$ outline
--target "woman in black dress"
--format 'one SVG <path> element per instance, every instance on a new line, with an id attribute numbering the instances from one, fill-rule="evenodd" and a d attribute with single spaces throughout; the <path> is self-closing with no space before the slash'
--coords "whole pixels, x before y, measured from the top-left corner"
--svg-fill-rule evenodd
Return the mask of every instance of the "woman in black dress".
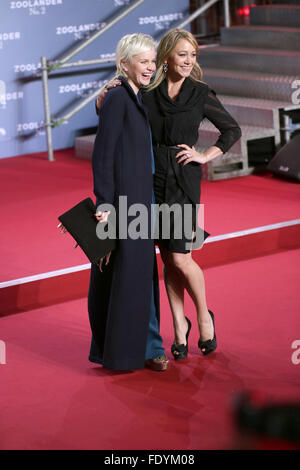
<path id="1" fill-rule="evenodd" d="M 210 161 L 228 151 L 241 135 L 241 130 L 237 123 L 221 104 L 214 91 L 202 81 L 202 72 L 197 60 L 199 49 L 195 38 L 189 31 L 172 29 L 160 41 L 157 52 L 157 70 L 154 80 L 143 92 L 143 102 L 148 108 L 151 128 L 155 163 L 154 188 L 156 204 L 165 203 L 169 206 L 175 203 L 183 208 L 187 205 L 192 208 L 190 220 L 190 231 L 179 239 L 174 236 L 179 224 L 183 225 L 183 220 L 174 217 L 170 222 L 170 236 L 167 240 L 162 237 L 162 230 L 165 223 L 166 213 L 160 217 L 160 230 L 157 242 L 164 265 L 164 280 L 172 313 L 175 338 L 171 350 L 174 357 L 177 361 L 186 358 L 188 353 L 188 338 L 192 323 L 184 314 L 184 290 L 186 289 L 195 304 L 200 337 L 198 345 L 202 353 L 206 355 L 214 351 L 217 346 L 213 313 L 207 309 L 204 277 L 201 269 L 191 256 L 191 249 L 199 247 L 209 234 L 197 226 L 197 206 L 200 202 L 200 184 L 202 173 L 201 165 Z M 208 119 L 221 131 L 218 140 L 204 152 L 197 152 L 194 147 L 198 137 L 198 128 L 204 118 Z"/>

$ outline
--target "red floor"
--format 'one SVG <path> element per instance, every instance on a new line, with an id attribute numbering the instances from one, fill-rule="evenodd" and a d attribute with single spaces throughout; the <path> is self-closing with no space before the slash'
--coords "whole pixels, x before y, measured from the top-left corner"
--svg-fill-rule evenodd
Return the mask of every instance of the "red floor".
<path id="1" fill-rule="evenodd" d="M 92 177 L 90 161 L 75 158 L 72 150 L 55 153 L 56 162 L 48 162 L 46 154 L 0 159 L 0 174 L 1 208 L 0 215 L 2 222 L 0 253 L 1 258 L 0 275 L 0 282 L 6 281 L 74 266 L 86 264 L 88 260 L 81 251 L 72 249 L 74 242 L 68 234 L 62 236 L 57 228 L 57 216 L 74 205 L 83 198 L 90 196 L 94 199 L 92 192 Z M 205 204 L 205 227 L 213 236 L 235 231 L 299 218 L 300 210 L 300 184 L 278 179 L 269 174 L 262 176 L 256 175 L 214 182 L 203 181 L 201 202 Z"/>
<path id="2" fill-rule="evenodd" d="M 299 283 L 300 250 L 291 250 L 275 254 L 207 269 L 205 274 L 208 303 L 216 317 L 216 330 L 219 346 L 215 353 L 207 357 L 200 356 L 197 347 L 198 336 L 194 311 L 187 297 L 186 313 L 192 320 L 189 358 L 180 364 L 172 360 L 168 372 L 158 373 L 147 370 L 125 373 L 113 373 L 87 361 L 90 337 L 86 298 L 24 313 L 0 318 L 0 339 L 6 343 L 6 364 L 0 364 L 1 383 L 0 394 L 1 411 L 0 426 L 0 449 L 222 449 L 236 446 L 231 410 L 231 397 L 237 390 L 254 389 L 277 401 L 299 399 L 300 365 L 293 364 L 291 346 L 294 340 L 300 340 Z M 162 332 L 168 354 L 173 338 L 169 310 L 164 289 L 161 282 Z M 42 200 L 51 199 L 49 194 Z M 32 228 L 36 235 L 38 227 Z"/>
<path id="3" fill-rule="evenodd" d="M 299 400 L 300 365 L 292 363 L 292 343 L 300 338 L 299 298 L 298 289 L 300 249 L 287 249 L 272 254 L 205 269 L 206 289 L 209 306 L 216 315 L 216 329 L 219 346 L 216 352 L 207 358 L 200 355 L 197 346 L 198 334 L 194 309 L 190 299 L 186 298 L 186 313 L 192 321 L 189 358 L 179 364 L 172 359 L 168 372 L 155 373 L 147 369 L 129 373 L 112 373 L 88 361 L 90 335 L 86 296 L 79 299 L 0 317 L 0 368 L 1 384 L 0 449 L 188 449 L 220 449 L 237 447 L 231 404 L 232 396 L 238 391 L 255 389 L 273 400 Z M 74 159 L 73 150 L 55 153 L 56 163 L 48 162 L 45 154 L 0 160 L 1 216 L 2 220 L 0 282 L 88 263 L 82 251 L 71 249 L 74 243 L 69 234 L 62 236 L 57 229 L 57 216 L 85 197 L 93 197 L 90 161 Z M 201 202 L 205 204 L 205 227 L 213 236 L 299 218 L 300 188 L 298 184 L 278 179 L 268 174 L 213 182 L 203 182 Z M 161 281 L 162 334 L 168 354 L 173 340 L 171 317 L 164 287 Z M 32 282 L 26 295 L 38 296 L 43 287 Z M 4 342 L 6 350 L 6 364 L 1 353 Z"/>

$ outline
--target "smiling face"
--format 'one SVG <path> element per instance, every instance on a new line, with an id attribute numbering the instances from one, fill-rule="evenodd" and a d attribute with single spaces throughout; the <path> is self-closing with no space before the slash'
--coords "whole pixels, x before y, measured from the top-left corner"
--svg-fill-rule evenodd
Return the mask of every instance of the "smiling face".
<path id="1" fill-rule="evenodd" d="M 143 86 L 149 85 L 152 76 L 156 69 L 156 56 L 154 48 L 152 48 L 147 51 L 133 56 L 130 61 L 122 62 L 123 69 L 126 71 L 127 77 L 128 82 L 136 93 Z"/>
<path id="2" fill-rule="evenodd" d="M 175 79 L 183 79 L 189 76 L 195 64 L 197 59 L 197 55 L 195 47 L 186 39 L 180 39 L 172 50 L 168 57 L 166 61 L 168 65 L 168 73 Z"/>

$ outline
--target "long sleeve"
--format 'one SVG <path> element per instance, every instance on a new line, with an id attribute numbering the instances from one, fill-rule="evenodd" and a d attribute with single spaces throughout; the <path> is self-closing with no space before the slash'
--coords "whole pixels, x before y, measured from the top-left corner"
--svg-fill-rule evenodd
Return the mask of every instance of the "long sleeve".
<path id="1" fill-rule="evenodd" d="M 238 124 L 235 120 L 226 110 L 221 103 L 212 89 L 209 90 L 204 106 L 204 116 L 216 126 L 221 133 L 218 139 L 214 145 L 218 147 L 225 153 L 229 150 L 232 146 L 241 136 L 241 130 Z"/>
<path id="2" fill-rule="evenodd" d="M 97 204 L 104 203 L 114 204 L 115 196 L 114 166 L 115 162 L 116 148 L 123 126 L 125 111 L 125 100 L 122 90 L 111 90 L 104 99 L 99 112 L 99 124 L 93 151 L 92 163 L 94 182 L 94 193 L 97 199 Z"/>

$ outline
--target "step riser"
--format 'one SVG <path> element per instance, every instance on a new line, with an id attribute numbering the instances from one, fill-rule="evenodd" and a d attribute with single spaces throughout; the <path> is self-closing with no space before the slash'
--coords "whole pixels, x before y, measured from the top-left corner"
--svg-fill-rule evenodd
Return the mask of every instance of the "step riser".
<path id="1" fill-rule="evenodd" d="M 273 4 L 276 5 L 298 5 L 299 7 L 299 0 L 273 0 Z"/>
<path id="2" fill-rule="evenodd" d="M 261 127 L 273 128 L 274 123 L 273 112 L 272 110 L 267 110 L 259 108 L 255 108 L 243 107 L 238 105 L 230 104 L 223 104 L 225 108 L 237 121 L 241 126 L 241 124 L 254 126 Z"/>
<path id="3" fill-rule="evenodd" d="M 243 80 L 239 78 L 210 75 L 207 73 L 204 77 L 204 81 L 219 94 L 238 96 L 246 96 L 249 98 L 258 98 L 279 101 L 291 102 L 291 97 L 294 90 L 292 88 L 290 82 L 279 82 L 268 80 L 252 80 L 248 77 Z"/>
<path id="4" fill-rule="evenodd" d="M 79 137 L 75 139 L 75 156 L 79 158 L 83 158 L 90 159 L 92 158 L 93 149 L 94 145 L 94 140 L 96 139 L 90 139 L 90 141 L 84 141 Z"/>
<path id="5" fill-rule="evenodd" d="M 278 31 L 258 30 L 245 30 L 230 28 L 221 28 L 221 45 L 225 46 L 255 48 L 260 48 L 282 50 L 300 51 L 300 32 Z"/>
<path id="6" fill-rule="evenodd" d="M 250 54 L 238 52 L 214 51 L 211 49 L 204 52 L 200 52 L 199 62 L 201 67 L 205 70 L 205 68 L 216 68 L 238 70 L 254 72 L 295 75 L 299 74 L 300 66 L 300 57 L 298 58 L 286 56 L 260 54 L 258 50 L 256 54 Z"/>
<path id="7" fill-rule="evenodd" d="M 256 131 L 256 133 L 248 134 L 245 133 L 230 149 L 230 154 L 242 155 L 245 149 L 245 145 L 249 142 L 253 140 L 262 139 L 270 137 L 274 137 L 275 131 L 270 131 L 264 135 L 263 132 L 263 127 L 260 131 Z M 220 134 L 220 133 L 217 129 L 215 130 L 201 129 L 200 125 L 199 131 L 199 135 L 198 140 L 196 144 L 197 148 L 206 148 L 215 144 Z"/>
<path id="8" fill-rule="evenodd" d="M 216 142 L 218 138 L 219 133 L 220 134 L 218 130 L 216 130 L 215 134 L 214 132 L 205 130 L 201 130 L 200 126 L 199 133 L 199 137 L 196 146 L 199 147 L 208 147 L 213 146 Z M 242 140 L 240 139 L 230 148 L 230 152 L 236 154 L 241 154 L 242 146 Z"/>
<path id="9" fill-rule="evenodd" d="M 250 24 L 253 25 L 281 26 L 292 27 L 299 27 L 300 21 L 300 8 L 275 8 L 271 6 L 265 6 L 267 7 L 250 8 Z"/>
<path id="10" fill-rule="evenodd" d="M 218 157 L 211 162 L 210 163 L 212 167 L 215 167 L 225 165 L 229 163 L 238 163 L 242 161 L 240 155 L 225 154 Z"/>
<path id="11" fill-rule="evenodd" d="M 233 178 L 233 177 L 237 177 L 246 176 L 252 173 L 253 173 L 253 169 L 249 168 L 250 169 L 245 169 L 233 171 L 226 173 L 227 172 L 218 173 L 213 171 L 209 172 L 208 173 L 208 177 L 207 179 L 211 181 L 215 181 Z"/>

